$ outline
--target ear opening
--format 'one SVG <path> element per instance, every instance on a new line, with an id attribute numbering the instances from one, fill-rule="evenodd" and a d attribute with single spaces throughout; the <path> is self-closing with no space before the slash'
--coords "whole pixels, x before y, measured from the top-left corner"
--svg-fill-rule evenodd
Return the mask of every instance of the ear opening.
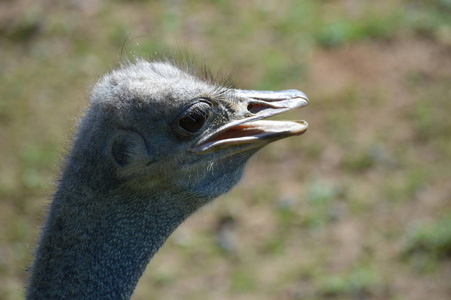
<path id="1" fill-rule="evenodd" d="M 121 130 L 115 134 L 110 145 L 110 150 L 109 150 L 114 161 L 119 167 L 124 167 L 132 165 L 139 165 L 141 164 L 148 165 L 151 160 L 150 154 L 147 147 L 146 143 L 143 137 L 139 134 L 133 131 Z"/>

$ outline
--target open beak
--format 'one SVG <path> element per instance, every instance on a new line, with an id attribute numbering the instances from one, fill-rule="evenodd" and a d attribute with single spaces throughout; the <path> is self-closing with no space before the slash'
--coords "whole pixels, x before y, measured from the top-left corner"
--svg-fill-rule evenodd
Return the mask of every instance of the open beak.
<path id="1" fill-rule="evenodd" d="M 236 89 L 231 91 L 232 95 L 240 100 L 246 106 L 248 117 L 230 122 L 204 137 L 197 142 L 193 150 L 200 154 L 209 152 L 224 148 L 241 145 L 244 151 L 254 148 L 259 148 L 271 142 L 284 138 L 296 135 L 301 135 L 307 130 L 308 124 L 304 121 L 284 121 L 262 120 L 272 116 L 277 115 L 292 109 L 302 107 L 307 105 L 309 101 L 306 95 L 302 92 L 296 90 L 274 91 L 265 91 L 243 90 Z"/>

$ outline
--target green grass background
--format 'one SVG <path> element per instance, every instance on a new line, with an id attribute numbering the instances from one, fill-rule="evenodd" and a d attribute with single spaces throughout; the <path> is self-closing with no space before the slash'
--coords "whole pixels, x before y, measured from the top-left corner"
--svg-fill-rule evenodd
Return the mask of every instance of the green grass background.
<path id="1" fill-rule="evenodd" d="M 94 0 L 42 1 L 0 1 L 0 299 L 23 299 L 26 271 L 45 211 L 55 187 L 62 161 L 78 119 L 88 104 L 89 87 L 124 56 L 142 55 L 148 57 L 169 48 L 184 48 L 216 69 L 231 73 L 240 88 L 277 90 L 296 88 L 307 93 L 311 100 L 309 107 L 287 114 L 281 118 L 308 120 L 310 127 L 306 135 L 277 142 L 261 151 L 250 163 L 245 177 L 237 188 L 198 213 L 178 229 L 152 261 L 137 287 L 135 299 L 451 299 L 451 17 L 451 0 L 397 0 L 375 1 L 350 0 L 224 1 L 104 1 Z"/>

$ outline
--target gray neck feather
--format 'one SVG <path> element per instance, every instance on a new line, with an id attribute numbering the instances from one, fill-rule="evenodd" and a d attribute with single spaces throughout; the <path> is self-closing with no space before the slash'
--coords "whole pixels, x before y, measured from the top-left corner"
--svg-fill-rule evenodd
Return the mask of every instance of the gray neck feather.
<path id="1" fill-rule="evenodd" d="M 27 299 L 126 299 L 130 298 L 139 279 L 148 263 L 175 228 L 200 206 L 200 199 L 192 195 L 176 195 L 161 191 L 157 194 L 137 195 L 122 187 L 114 189 L 110 186 L 106 187 L 95 182 L 100 179 L 90 178 L 85 171 L 83 165 L 92 169 L 91 161 L 84 160 L 84 164 L 77 160 L 77 153 L 73 153 L 53 200 L 32 267 L 27 292 Z M 106 174 L 103 170 L 99 174 Z"/>

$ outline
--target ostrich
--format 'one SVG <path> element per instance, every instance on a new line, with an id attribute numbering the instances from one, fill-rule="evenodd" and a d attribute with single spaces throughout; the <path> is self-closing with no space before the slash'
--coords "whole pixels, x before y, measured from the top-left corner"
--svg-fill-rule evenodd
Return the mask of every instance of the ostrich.
<path id="1" fill-rule="evenodd" d="M 308 104 L 308 100 L 304 93 L 296 90 L 276 91 L 258 91 L 234 89 L 219 82 L 205 72 L 168 60 L 151 61 L 137 59 L 133 62 L 128 62 L 103 77 L 94 87 L 90 96 L 90 105 L 80 123 L 46 219 L 30 270 L 26 293 L 28 299 L 129 299 L 139 279 L 152 257 L 178 225 L 199 208 L 218 196 L 230 190 L 239 180 L 249 158 L 265 145 L 276 140 L 304 133 L 307 129 L 306 121 L 270 121 L 262 119 Z"/>

